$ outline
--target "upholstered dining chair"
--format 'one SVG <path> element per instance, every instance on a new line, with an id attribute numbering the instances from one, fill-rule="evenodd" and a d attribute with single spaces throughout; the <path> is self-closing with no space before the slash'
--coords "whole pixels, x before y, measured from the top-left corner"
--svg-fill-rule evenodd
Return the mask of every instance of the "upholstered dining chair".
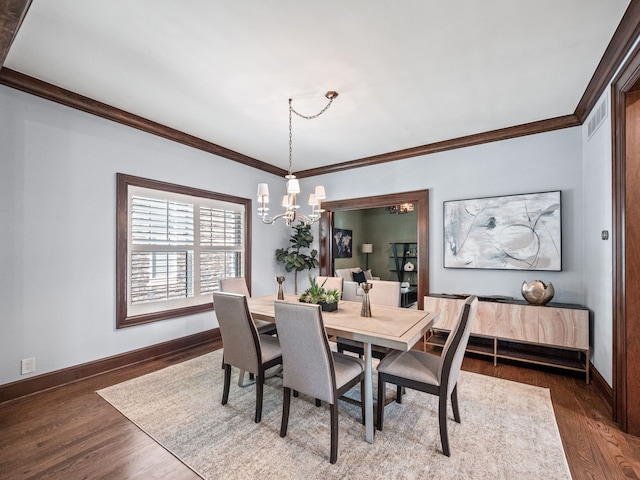
<path id="1" fill-rule="evenodd" d="M 330 405 L 331 436 L 330 463 L 336 463 L 338 454 L 338 399 L 359 382 L 364 392 L 364 363 L 358 358 L 331 351 L 322 318 L 320 305 L 275 301 L 275 316 L 282 351 L 283 369 L 283 406 L 280 436 L 285 437 L 287 432 L 292 390 L 316 398 L 316 405 L 323 401 Z M 361 401 L 363 419 L 365 402 Z"/>
<path id="2" fill-rule="evenodd" d="M 369 300 L 371 305 L 380 305 L 396 307 L 400 307 L 401 295 L 400 282 L 386 281 L 375 281 L 369 293 Z M 340 353 L 347 351 L 358 354 L 361 359 L 364 354 L 364 345 L 360 342 L 349 339 L 337 338 L 337 349 Z M 389 348 L 372 345 L 372 357 L 380 359 L 384 358 L 393 349 Z"/>
<path id="3" fill-rule="evenodd" d="M 369 300 L 372 305 L 382 305 L 396 307 L 400 307 L 401 301 L 401 286 L 400 282 L 390 281 L 377 281 L 373 283 L 373 288 L 369 292 Z"/>
<path id="4" fill-rule="evenodd" d="M 460 423 L 460 416 L 457 395 L 457 383 L 465 351 L 478 304 L 477 296 L 470 296 L 465 302 L 456 325 L 450 333 L 440 356 L 416 350 L 410 350 L 406 352 L 395 351 L 386 356 L 378 365 L 377 429 L 383 430 L 386 382 L 397 385 L 396 402 L 402 403 L 402 387 L 412 389 L 439 396 L 439 421 L 441 442 L 444 455 L 450 456 L 450 452 L 447 425 L 447 405 L 450 397 L 455 421 Z"/>
<path id="5" fill-rule="evenodd" d="M 248 289 L 246 281 L 244 277 L 235 277 L 233 278 L 227 278 L 219 280 L 219 290 L 222 292 L 227 292 L 245 295 L 249 299 L 251 296 Z M 276 326 L 271 322 L 263 321 L 265 320 L 253 319 L 260 334 L 267 334 L 271 335 L 276 333 Z"/>
<path id="6" fill-rule="evenodd" d="M 340 296 L 342 296 L 344 278 L 339 277 L 316 276 L 316 283 L 322 287 L 326 290 L 336 289 L 340 292 Z"/>
<path id="7" fill-rule="evenodd" d="M 249 311 L 245 295 L 221 292 L 215 292 L 213 296 L 214 308 L 221 332 L 223 347 L 223 367 L 225 371 L 222 404 L 226 405 L 228 401 L 232 366 L 251 373 L 256 377 L 256 405 L 254 422 L 258 423 L 261 421 L 265 373 L 269 368 L 282 363 L 282 356 L 278 338 L 270 335 L 259 334 Z"/>

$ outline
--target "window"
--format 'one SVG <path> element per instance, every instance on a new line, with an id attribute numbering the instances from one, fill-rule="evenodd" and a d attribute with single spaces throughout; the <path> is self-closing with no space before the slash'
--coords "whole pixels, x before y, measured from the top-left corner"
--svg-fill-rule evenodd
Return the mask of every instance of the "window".
<path id="1" fill-rule="evenodd" d="M 250 285 L 250 256 L 247 247 L 250 243 L 251 200 L 126 175 L 118 173 L 117 217 L 117 328 L 201 312 L 212 308 L 211 293 L 217 291 L 219 279 L 244 276 Z"/>

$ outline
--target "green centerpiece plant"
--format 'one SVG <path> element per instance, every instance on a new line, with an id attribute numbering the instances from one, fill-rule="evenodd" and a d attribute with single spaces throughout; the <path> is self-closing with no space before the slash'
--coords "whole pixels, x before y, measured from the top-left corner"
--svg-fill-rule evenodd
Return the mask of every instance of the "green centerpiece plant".
<path id="1" fill-rule="evenodd" d="M 321 305 L 322 311 L 332 311 L 337 310 L 338 302 L 340 298 L 340 291 L 337 289 L 333 289 L 325 290 L 324 283 L 322 285 L 318 284 L 316 280 L 309 275 L 310 284 L 312 285 L 299 296 L 299 301 L 301 302 Z"/>

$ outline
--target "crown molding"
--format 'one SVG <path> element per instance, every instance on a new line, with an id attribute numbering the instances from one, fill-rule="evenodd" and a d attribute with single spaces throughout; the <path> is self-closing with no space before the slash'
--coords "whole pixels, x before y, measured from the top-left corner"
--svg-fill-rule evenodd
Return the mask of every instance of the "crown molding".
<path id="1" fill-rule="evenodd" d="M 103 103 L 7 68 L 1 68 L 0 73 L 0 84 L 88 113 L 170 140 L 270 173 L 283 177 L 287 172 L 283 169 L 194 136 Z"/>
<path id="2" fill-rule="evenodd" d="M 630 51 L 640 34 L 640 0 L 632 0 L 624 14 L 584 93 L 576 108 L 574 113 L 583 124 L 604 91 L 610 84 L 615 74 Z"/>
<path id="3" fill-rule="evenodd" d="M 33 0 L 7 0 L 0 3 L 0 67 L 2 67 L 7 56 L 10 48 Z"/>
<path id="4" fill-rule="evenodd" d="M 544 132 L 581 125 L 575 114 L 559 117 L 525 124 L 457 138 L 396 151 L 312 169 L 297 172 L 296 174 L 299 178 L 303 178 L 368 166 L 456 149 Z"/>
<path id="5" fill-rule="evenodd" d="M 461 137 L 396 151 L 297 172 L 299 179 L 379 164 L 513 138 L 581 125 L 585 120 L 612 79 L 617 70 L 640 34 L 640 0 L 631 1 L 573 114 Z M 278 176 L 284 176 L 287 172 L 283 169 L 213 143 L 171 128 L 14 71 L 2 67 L 0 71 L 0 83 L 13 88 L 162 137 Z M 2 3 L 0 30 L 0 66 L 4 61 L 12 43 L 32 0 L 9 0 Z"/>

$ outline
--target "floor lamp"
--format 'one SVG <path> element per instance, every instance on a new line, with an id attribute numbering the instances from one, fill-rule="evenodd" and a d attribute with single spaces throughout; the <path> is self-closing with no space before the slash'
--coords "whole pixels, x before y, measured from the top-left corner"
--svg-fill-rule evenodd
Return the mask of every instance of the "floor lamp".
<path id="1" fill-rule="evenodd" d="M 362 244 L 362 253 L 366 254 L 366 266 L 365 270 L 368 270 L 368 260 L 369 254 L 373 252 L 373 244 Z"/>

